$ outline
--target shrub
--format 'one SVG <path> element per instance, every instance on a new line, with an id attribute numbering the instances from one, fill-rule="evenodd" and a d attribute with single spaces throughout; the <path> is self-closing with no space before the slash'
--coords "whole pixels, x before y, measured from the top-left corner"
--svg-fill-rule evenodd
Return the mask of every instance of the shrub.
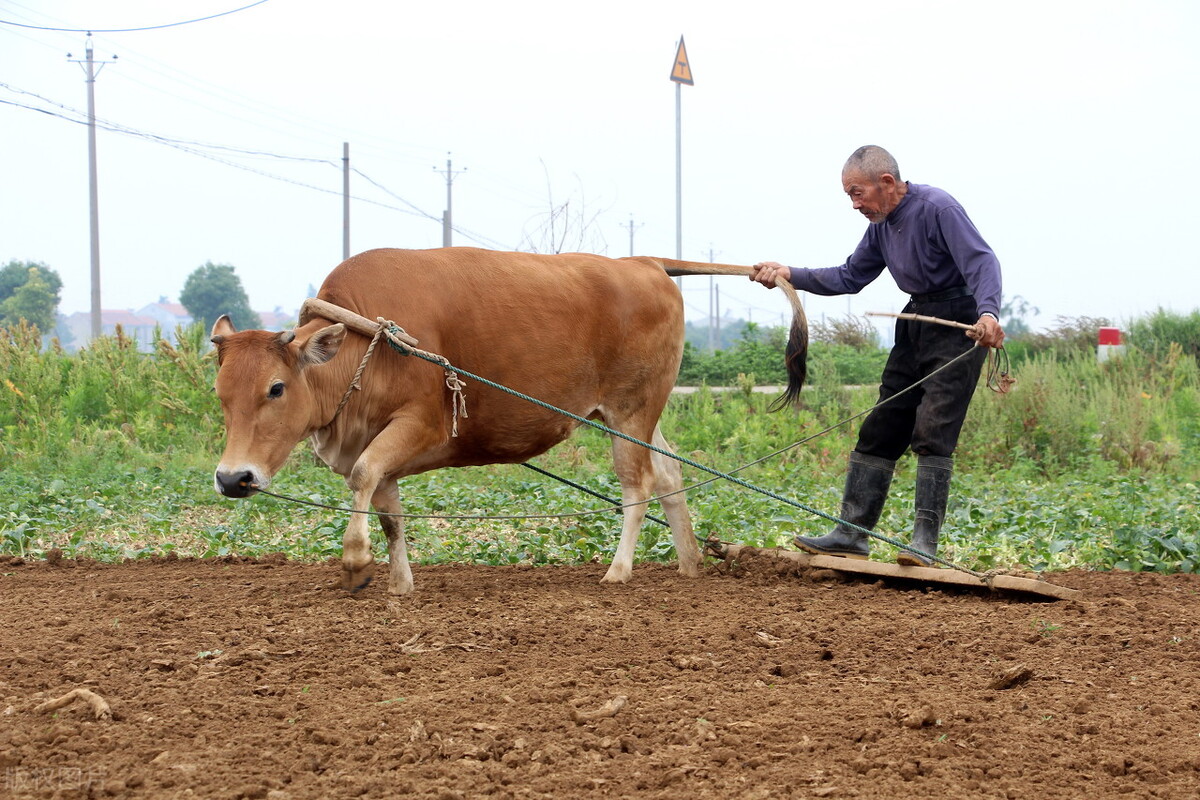
<path id="1" fill-rule="evenodd" d="M 1187 315 L 1179 314 L 1160 309 L 1153 314 L 1136 320 L 1130 324 L 1126 339 L 1129 346 L 1161 356 L 1166 355 L 1172 344 L 1178 345 L 1184 354 L 1200 359 L 1200 310 L 1194 311 Z"/>

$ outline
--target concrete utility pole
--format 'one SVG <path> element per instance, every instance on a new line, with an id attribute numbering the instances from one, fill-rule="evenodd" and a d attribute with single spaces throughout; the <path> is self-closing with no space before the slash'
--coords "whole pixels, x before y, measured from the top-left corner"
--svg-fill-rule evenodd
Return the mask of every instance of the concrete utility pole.
<path id="1" fill-rule="evenodd" d="M 634 234 L 635 230 L 643 226 L 643 224 L 639 224 L 635 225 L 632 215 L 628 224 L 629 234 L 629 255 L 634 257 Z"/>
<path id="2" fill-rule="evenodd" d="M 89 193 L 90 213 L 91 296 L 91 339 L 98 339 L 102 332 L 101 290 L 99 244 L 97 155 L 96 143 L 94 86 L 96 77 L 107 62 L 102 60 L 97 68 L 94 60 L 91 36 L 89 31 L 86 43 L 86 58 L 82 60 L 72 58 L 71 53 L 66 54 L 68 59 L 83 66 L 86 76 L 88 108 Z M 114 54 L 112 61 L 117 60 Z"/>
<path id="3" fill-rule="evenodd" d="M 682 261 L 682 166 L 681 143 L 681 84 L 676 82 L 676 187 L 676 258 Z"/>
<path id="4" fill-rule="evenodd" d="M 348 259 L 350 254 L 350 196 L 349 191 L 350 179 L 349 156 L 349 143 L 344 141 L 343 146 L 343 253 L 343 260 Z"/>
<path id="5" fill-rule="evenodd" d="M 446 207 L 443 217 L 443 247 L 450 247 L 452 243 L 452 184 L 455 176 L 466 171 L 466 167 L 456 173 L 452 168 L 452 163 L 449 157 L 449 152 L 446 164 L 446 168 L 443 172 L 436 167 L 432 168 L 446 176 L 447 196 Z"/>
<path id="6" fill-rule="evenodd" d="M 720 310 L 720 297 L 719 286 L 717 286 L 715 291 L 716 321 L 716 327 L 717 341 L 720 342 L 721 313 Z"/>
<path id="7" fill-rule="evenodd" d="M 715 307 L 714 276 L 709 275 L 709 314 L 708 337 L 708 348 L 710 352 L 715 351 L 717 342 L 715 325 L 716 327 Z M 710 258 L 710 263 L 715 263 L 715 253 L 710 244 L 709 256 Z"/>
<path id="8" fill-rule="evenodd" d="M 676 84 L 675 99 L 676 125 L 676 258 L 682 261 L 682 166 L 681 143 L 682 139 L 681 106 L 681 85 L 695 85 L 682 34 L 679 40 L 670 78 Z M 682 279 L 678 278 L 677 283 L 682 287 Z"/>

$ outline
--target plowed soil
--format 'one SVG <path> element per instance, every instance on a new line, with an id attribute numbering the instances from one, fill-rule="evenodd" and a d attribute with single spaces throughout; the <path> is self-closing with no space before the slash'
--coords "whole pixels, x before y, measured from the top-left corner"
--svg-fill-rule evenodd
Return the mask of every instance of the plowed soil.
<path id="1" fill-rule="evenodd" d="M 1200 792 L 1200 577 L 1064 572 L 1047 578 L 1083 591 L 1079 599 L 1053 602 L 969 590 L 935 591 L 926 586 L 839 579 L 835 573 L 786 571 L 765 558 L 709 566 L 700 579 L 685 580 L 667 566 L 640 564 L 629 586 L 601 586 L 602 565 L 542 568 L 458 566 L 416 568 L 417 592 L 399 601 L 386 595 L 383 576 L 358 596 L 341 592 L 337 565 L 276 560 L 157 560 L 108 565 L 61 560 L 0 563 L 0 795 L 7 797 L 532 798 L 601 797 L 739 798 L 1195 798 Z M 84 698 L 51 712 L 37 706 L 83 687 L 107 701 L 112 718 L 100 720 Z"/>

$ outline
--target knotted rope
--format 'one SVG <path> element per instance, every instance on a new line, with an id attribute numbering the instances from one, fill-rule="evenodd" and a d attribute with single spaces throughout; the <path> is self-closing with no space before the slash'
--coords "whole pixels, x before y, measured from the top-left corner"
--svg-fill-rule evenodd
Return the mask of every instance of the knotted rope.
<path id="1" fill-rule="evenodd" d="M 464 419 L 468 417 L 465 395 L 465 385 L 449 361 L 443 356 L 419 349 L 414 344 L 417 340 L 410 336 L 393 321 L 380 317 L 376 317 L 377 327 L 351 382 L 341 400 L 330 422 L 336 419 L 355 391 L 361 391 L 360 379 L 380 339 L 385 336 L 394 349 L 402 355 L 415 355 L 442 366 L 445 374 L 445 384 L 451 393 L 451 408 L 452 412 L 451 437 L 458 437 L 458 422 L 460 415 Z"/>

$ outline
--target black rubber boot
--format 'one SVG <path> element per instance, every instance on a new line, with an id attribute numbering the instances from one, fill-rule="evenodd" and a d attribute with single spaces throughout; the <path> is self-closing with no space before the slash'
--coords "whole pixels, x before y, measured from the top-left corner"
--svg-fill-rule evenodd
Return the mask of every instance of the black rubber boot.
<path id="1" fill-rule="evenodd" d="M 879 457 L 862 454 L 855 451 L 850 454 L 840 519 L 873 531 L 881 515 L 893 475 L 895 462 Z M 814 554 L 840 556 L 865 560 L 870 553 L 867 534 L 838 523 L 831 533 L 818 537 L 794 537 L 794 544 L 803 551 Z"/>
<path id="2" fill-rule="evenodd" d="M 937 554 L 940 529 L 945 518 L 952 472 L 952 458 L 924 455 L 918 457 L 915 497 L 915 510 L 914 531 L 911 546 L 921 553 L 902 549 L 897 556 L 897 564 L 912 566 L 934 566 L 934 561 L 929 557 Z"/>

